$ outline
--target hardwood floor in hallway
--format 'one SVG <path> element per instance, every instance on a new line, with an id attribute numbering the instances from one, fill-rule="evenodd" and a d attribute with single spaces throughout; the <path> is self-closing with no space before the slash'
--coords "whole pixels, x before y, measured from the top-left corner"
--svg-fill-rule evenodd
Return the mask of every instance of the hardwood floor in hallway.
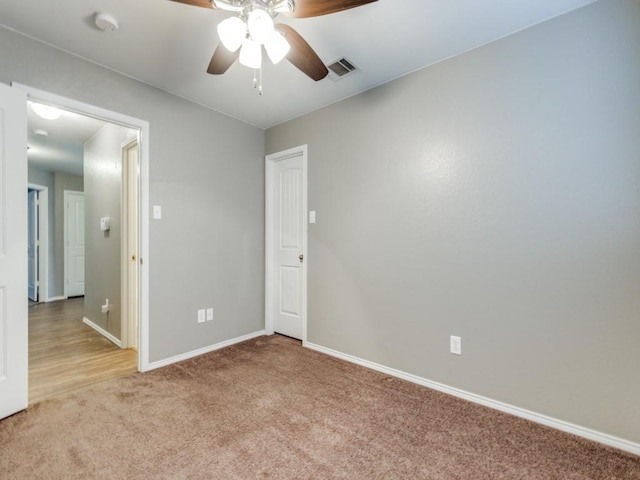
<path id="1" fill-rule="evenodd" d="M 131 374 L 137 371 L 137 352 L 131 349 L 121 349 L 83 323 L 83 315 L 84 297 L 40 304 L 29 307 L 29 405 L 58 395 L 74 391 L 105 380 Z"/>

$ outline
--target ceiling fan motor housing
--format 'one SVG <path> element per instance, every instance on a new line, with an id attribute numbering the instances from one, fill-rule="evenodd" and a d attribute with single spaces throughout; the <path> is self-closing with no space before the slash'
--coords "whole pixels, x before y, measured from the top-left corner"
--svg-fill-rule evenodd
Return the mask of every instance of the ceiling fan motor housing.
<path id="1" fill-rule="evenodd" d="M 211 0 L 213 6 L 217 9 L 234 12 L 242 16 L 247 17 L 250 12 L 257 9 L 265 11 L 271 16 L 274 17 L 280 13 L 286 13 L 290 14 L 294 12 L 295 8 L 294 0 Z"/>

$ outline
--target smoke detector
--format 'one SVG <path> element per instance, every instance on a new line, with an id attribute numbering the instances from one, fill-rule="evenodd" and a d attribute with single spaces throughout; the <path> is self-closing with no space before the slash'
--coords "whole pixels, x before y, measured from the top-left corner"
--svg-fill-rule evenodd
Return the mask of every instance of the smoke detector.
<path id="1" fill-rule="evenodd" d="M 99 29 L 103 31 L 110 32 L 117 31 L 119 27 L 117 19 L 113 16 L 109 14 L 102 12 L 97 12 L 95 15 L 95 24 Z"/>

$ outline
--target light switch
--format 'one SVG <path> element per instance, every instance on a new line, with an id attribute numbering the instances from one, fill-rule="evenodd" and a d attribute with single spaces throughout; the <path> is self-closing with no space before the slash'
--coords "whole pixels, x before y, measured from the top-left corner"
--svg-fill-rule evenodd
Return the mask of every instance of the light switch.
<path id="1" fill-rule="evenodd" d="M 315 224 L 316 222 L 316 212 L 314 211 L 310 211 L 309 214 L 309 223 L 311 224 Z"/>
<path id="2" fill-rule="evenodd" d="M 158 220 L 162 218 L 162 207 L 158 205 L 154 205 L 153 208 L 153 218 Z"/>

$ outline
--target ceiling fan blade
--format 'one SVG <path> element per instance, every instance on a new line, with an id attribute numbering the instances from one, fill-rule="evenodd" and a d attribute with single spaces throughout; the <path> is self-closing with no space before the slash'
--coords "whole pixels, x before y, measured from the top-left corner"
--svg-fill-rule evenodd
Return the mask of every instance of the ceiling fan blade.
<path id="1" fill-rule="evenodd" d="M 216 75 L 225 73 L 236 60 L 239 55 L 239 49 L 235 52 L 231 52 L 225 48 L 222 44 L 219 44 L 214 53 L 207 70 L 207 73 Z"/>
<path id="2" fill-rule="evenodd" d="M 316 81 L 323 79 L 329 74 L 328 70 L 322 61 L 315 52 L 309 45 L 300 35 L 300 34 L 291 27 L 285 24 L 277 24 L 276 28 L 285 34 L 285 38 L 289 43 L 291 47 L 286 57 L 292 64 L 312 79 Z"/>
<path id="3" fill-rule="evenodd" d="M 306 18 L 320 16 L 338 12 L 349 9 L 354 8 L 377 1 L 378 0 L 295 0 L 295 9 L 292 16 L 296 18 Z"/>
<path id="4" fill-rule="evenodd" d="M 206 8 L 211 9 L 215 8 L 214 7 L 210 0 L 172 0 L 172 1 L 189 5 Z"/>

